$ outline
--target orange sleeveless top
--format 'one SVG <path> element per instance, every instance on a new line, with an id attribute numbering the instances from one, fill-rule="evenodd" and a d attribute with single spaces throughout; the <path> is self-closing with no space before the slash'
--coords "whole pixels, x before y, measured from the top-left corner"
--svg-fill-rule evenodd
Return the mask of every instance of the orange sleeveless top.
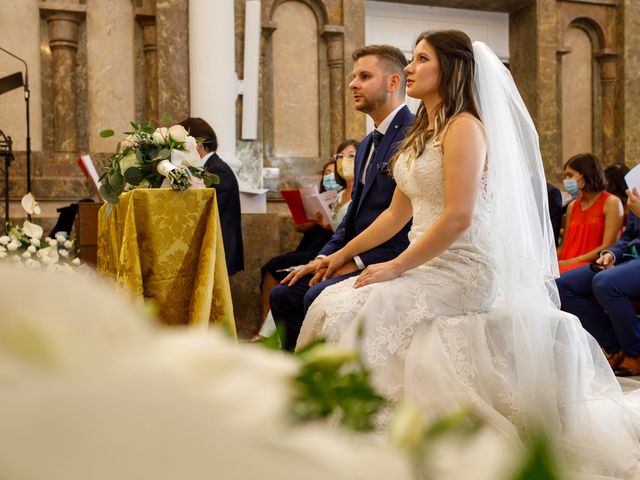
<path id="1" fill-rule="evenodd" d="M 575 203 L 572 211 L 571 222 L 567 228 L 565 233 L 566 237 L 561 255 L 559 260 L 564 260 L 571 259 L 591 251 L 601 245 L 603 239 L 605 224 L 604 206 L 606 199 L 613 195 L 605 191 L 601 193 L 591 206 L 587 210 L 582 210 L 581 206 L 582 196 L 578 197 Z M 591 263 L 589 262 L 580 262 L 565 266 L 560 268 L 560 273 L 572 269 Z"/>

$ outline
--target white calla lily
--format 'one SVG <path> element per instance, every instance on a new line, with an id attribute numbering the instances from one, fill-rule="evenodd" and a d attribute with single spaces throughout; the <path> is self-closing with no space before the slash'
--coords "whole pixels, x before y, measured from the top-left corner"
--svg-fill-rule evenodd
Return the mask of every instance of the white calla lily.
<path id="1" fill-rule="evenodd" d="M 26 213 L 30 215 L 38 215 L 42 212 L 37 202 L 34 197 L 31 193 L 27 193 L 27 194 L 23 196 L 21 200 L 21 204 Z"/>
<path id="2" fill-rule="evenodd" d="M 33 223 L 32 223 L 25 219 L 22 229 L 24 234 L 31 239 L 41 239 L 44 232 L 42 227 Z"/>

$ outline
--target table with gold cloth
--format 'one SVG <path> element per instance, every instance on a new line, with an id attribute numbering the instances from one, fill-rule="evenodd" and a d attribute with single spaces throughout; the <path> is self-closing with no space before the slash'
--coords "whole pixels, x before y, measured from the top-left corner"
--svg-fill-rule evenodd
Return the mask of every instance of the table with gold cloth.
<path id="1" fill-rule="evenodd" d="M 180 192 L 169 189 L 137 189 L 120 196 L 118 203 L 113 205 L 109 214 L 105 216 L 106 203 L 100 211 L 98 221 L 98 271 L 111 276 L 137 298 L 152 299 L 161 320 L 168 324 L 210 325 L 219 324 L 235 336 L 235 324 L 216 199 L 215 189 L 190 189 Z"/>

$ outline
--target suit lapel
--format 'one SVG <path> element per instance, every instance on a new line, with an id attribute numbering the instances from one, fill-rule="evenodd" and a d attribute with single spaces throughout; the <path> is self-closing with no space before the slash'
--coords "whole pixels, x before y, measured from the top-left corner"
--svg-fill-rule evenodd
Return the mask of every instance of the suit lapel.
<path id="1" fill-rule="evenodd" d="M 408 107 L 405 107 L 397 113 L 381 141 L 371 161 L 371 167 L 366 178 L 362 194 L 357 205 L 359 210 L 366 196 L 375 182 L 378 166 L 385 163 L 388 159 L 389 151 L 394 143 L 399 142 L 398 135 L 402 130 L 402 126 L 407 113 L 404 110 Z"/>

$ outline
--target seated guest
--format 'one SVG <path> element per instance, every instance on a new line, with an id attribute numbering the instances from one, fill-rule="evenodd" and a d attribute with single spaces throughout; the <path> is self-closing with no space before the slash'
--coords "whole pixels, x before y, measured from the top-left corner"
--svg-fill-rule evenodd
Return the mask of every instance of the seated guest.
<path id="1" fill-rule="evenodd" d="M 562 195 L 559 189 L 547 182 L 548 204 L 550 218 L 553 230 L 555 245 L 558 246 L 560 237 L 560 231 L 562 223 L 563 211 Z"/>
<path id="2" fill-rule="evenodd" d="M 640 196 L 637 191 L 627 191 L 628 197 L 629 217 L 623 234 L 618 242 L 608 250 L 602 251 L 593 268 L 586 266 L 569 271 L 556 280 L 560 295 L 562 309 L 577 316 L 586 330 L 597 340 L 605 352 L 617 376 L 640 376 L 640 324 L 630 298 L 640 298 L 640 258 L 637 254 L 640 250 Z"/>
<path id="3" fill-rule="evenodd" d="M 628 217 L 627 196 L 626 192 L 627 188 L 627 185 L 624 177 L 630 170 L 625 164 L 613 164 L 606 168 L 604 171 L 606 182 L 606 191 L 618 197 L 622 201 L 624 212 L 623 224 L 626 225 L 627 215 Z"/>
<path id="4" fill-rule="evenodd" d="M 216 153 L 218 145 L 215 133 L 210 125 L 201 118 L 187 118 L 180 123 L 192 136 L 202 140 L 198 145 L 197 150 L 204 163 L 204 168 L 208 171 L 217 175 L 220 179 L 220 183 L 214 186 L 216 194 L 228 274 L 230 276 L 244 269 L 244 262 L 239 189 L 236 177 L 231 168 Z"/>
<path id="5" fill-rule="evenodd" d="M 623 212 L 621 201 L 615 196 L 605 191 L 605 181 L 603 171 L 597 158 L 591 154 L 579 154 L 569 159 L 564 166 L 565 175 L 564 184 L 566 190 L 573 195 L 578 193 L 578 197 L 569 204 L 565 218 L 562 239 L 557 251 L 561 273 L 580 266 L 586 265 L 598 258 L 598 252 L 614 244 L 619 235 L 622 226 Z"/>
<path id="6" fill-rule="evenodd" d="M 335 210 L 338 198 L 334 204 L 333 218 L 330 224 L 323 224 L 321 214 L 317 214 L 314 222 L 309 222 L 304 224 L 294 225 L 295 230 L 304 234 L 295 251 L 286 253 L 275 257 L 268 261 L 261 269 L 262 278 L 260 288 L 261 288 L 262 310 L 259 325 L 261 329 L 270 311 L 269 297 L 272 290 L 288 273 L 290 268 L 305 264 L 314 259 L 320 250 L 332 236 L 334 219 L 340 215 L 340 222 L 346 210 L 342 214 L 340 206 Z M 336 158 L 323 165 L 322 176 L 319 187 L 321 193 L 328 190 L 339 190 L 340 201 L 344 200 L 350 200 L 350 190 L 348 196 L 340 195 L 340 192 L 346 192 L 348 183 L 343 177 L 336 172 L 337 158 L 348 156 L 352 150 L 355 154 L 357 142 L 348 139 L 338 147 Z M 264 337 L 259 334 L 250 339 L 253 343 L 261 341 Z"/>
<path id="7" fill-rule="evenodd" d="M 354 183 L 354 164 L 356 151 L 359 144 L 356 140 L 350 139 L 342 143 L 337 150 L 338 152 L 335 157 L 336 163 L 336 178 L 342 178 L 345 188 L 340 191 L 333 206 L 333 214 L 331 224 L 332 230 L 335 231 L 340 224 L 350 205 Z"/>

